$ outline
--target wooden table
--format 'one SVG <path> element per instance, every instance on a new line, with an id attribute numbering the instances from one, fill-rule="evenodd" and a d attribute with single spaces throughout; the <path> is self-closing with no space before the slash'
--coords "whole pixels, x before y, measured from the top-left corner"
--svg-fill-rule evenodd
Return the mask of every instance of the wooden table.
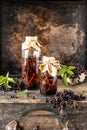
<path id="1" fill-rule="evenodd" d="M 24 130 L 34 130 L 35 127 L 38 126 L 40 127 L 40 130 L 62 130 L 65 126 L 66 122 L 68 122 L 68 126 L 70 130 L 87 130 L 87 100 L 79 102 L 81 109 L 75 112 L 68 111 L 65 115 L 65 119 L 64 120 L 60 120 L 58 113 L 54 111 L 54 110 L 50 105 L 45 102 L 45 97 L 40 94 L 39 90 L 35 90 L 37 91 L 29 91 L 29 97 L 28 97 L 25 95 L 21 96 L 17 96 L 17 98 L 12 98 L 12 100 L 9 96 L 10 93 L 15 93 L 13 92 L 4 92 L 0 91 L 0 130 L 4 130 L 7 123 L 13 120 L 16 120 L 19 124 L 20 127 Z M 69 86 L 64 89 L 69 89 L 73 90 L 77 92 L 82 92 L 77 89 L 78 88 L 82 86 L 72 86 L 74 87 Z M 63 83 L 62 85 L 59 81 L 58 87 L 58 91 L 63 91 L 64 88 Z M 86 86 L 87 84 L 82 84 L 83 88 L 83 91 L 87 89 Z"/>

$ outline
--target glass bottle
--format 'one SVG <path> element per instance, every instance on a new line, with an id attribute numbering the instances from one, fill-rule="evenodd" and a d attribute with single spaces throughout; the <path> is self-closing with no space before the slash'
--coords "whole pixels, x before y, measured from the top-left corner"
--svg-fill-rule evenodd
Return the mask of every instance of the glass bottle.
<path id="1" fill-rule="evenodd" d="M 59 62 L 56 61 L 54 57 L 51 57 L 43 56 L 43 58 L 42 62 L 39 67 L 40 71 L 40 90 L 41 94 L 46 95 L 52 95 L 56 94 L 57 90 L 57 68 L 58 70 L 60 66 Z"/>
<path id="2" fill-rule="evenodd" d="M 38 77 L 38 72 L 39 60 L 41 52 L 41 46 L 38 41 L 37 36 L 26 36 L 25 41 L 26 42 L 22 43 L 22 77 L 25 85 L 30 89 L 37 89 L 39 84 Z"/>

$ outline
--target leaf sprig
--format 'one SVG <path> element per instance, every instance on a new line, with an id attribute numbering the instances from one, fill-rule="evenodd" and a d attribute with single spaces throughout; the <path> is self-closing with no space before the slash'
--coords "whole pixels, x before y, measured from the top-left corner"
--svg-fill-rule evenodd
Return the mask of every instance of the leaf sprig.
<path id="1" fill-rule="evenodd" d="M 11 83 L 16 83 L 16 81 L 12 78 L 9 76 L 9 71 L 6 75 L 6 76 L 1 75 L 0 78 L 0 86 L 3 85 L 7 88 L 11 88 L 12 87 L 8 84 Z"/>
<path id="2" fill-rule="evenodd" d="M 68 82 L 67 79 L 69 76 L 74 74 L 73 70 L 75 69 L 75 66 L 69 66 L 63 65 L 60 69 L 59 71 L 58 69 L 57 75 L 62 77 L 63 83 L 67 86 L 68 86 Z"/>

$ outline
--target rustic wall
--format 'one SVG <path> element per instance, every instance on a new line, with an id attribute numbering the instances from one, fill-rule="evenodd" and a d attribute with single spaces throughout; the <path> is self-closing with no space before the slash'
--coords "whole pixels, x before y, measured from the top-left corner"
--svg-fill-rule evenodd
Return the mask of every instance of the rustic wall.
<path id="1" fill-rule="evenodd" d="M 19 3 L 12 4 L 9 2 L 3 2 L 1 6 L 2 8 L 1 18 L 2 18 L 1 38 L 2 52 L 2 71 L 4 72 L 9 71 L 12 73 L 17 73 L 21 72 L 21 45 L 24 41 L 25 40 L 25 36 L 33 35 L 37 35 L 39 40 L 43 46 L 42 51 L 42 55 L 49 55 L 54 56 L 58 59 L 63 63 L 70 62 L 79 62 L 83 64 L 84 65 L 86 65 L 86 53 L 85 55 L 86 49 L 86 5 L 77 3 L 79 4 L 72 3 L 74 4 L 66 3 L 60 3 L 56 2 L 39 2 Z"/>

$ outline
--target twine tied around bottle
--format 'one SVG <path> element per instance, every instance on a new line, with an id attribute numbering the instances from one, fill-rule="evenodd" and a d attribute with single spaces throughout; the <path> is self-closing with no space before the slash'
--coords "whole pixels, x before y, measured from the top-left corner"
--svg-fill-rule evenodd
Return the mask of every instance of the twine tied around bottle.
<path id="1" fill-rule="evenodd" d="M 42 61 L 40 61 L 40 63 L 39 68 L 42 73 L 48 71 L 48 72 L 50 75 L 55 77 L 57 74 L 57 70 L 61 68 L 60 65 L 60 64 L 59 60 L 57 60 L 53 57 L 43 56 Z"/>

